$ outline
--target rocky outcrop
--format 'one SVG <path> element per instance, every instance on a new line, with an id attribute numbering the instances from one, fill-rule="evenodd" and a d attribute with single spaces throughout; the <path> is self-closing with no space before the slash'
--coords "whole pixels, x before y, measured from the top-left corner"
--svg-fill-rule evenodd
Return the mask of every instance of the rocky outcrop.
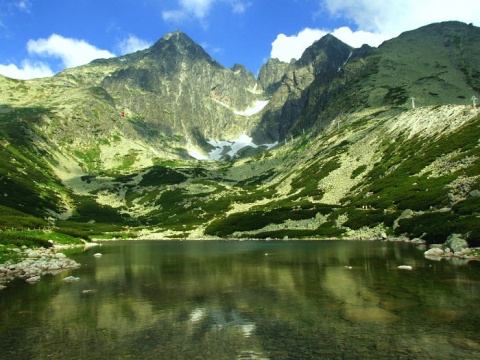
<path id="1" fill-rule="evenodd" d="M 4 284 L 16 278 L 24 279 L 27 283 L 34 283 L 40 280 L 42 275 L 49 274 L 56 274 L 67 269 L 78 268 L 80 264 L 70 259 L 64 254 L 60 252 L 57 252 L 51 248 L 47 249 L 41 248 L 36 249 L 26 249 L 23 251 L 17 251 L 19 257 L 25 257 L 25 259 L 15 263 L 8 261 L 4 264 L 0 264 L 0 285 L 4 288 Z"/>
<path id="2" fill-rule="evenodd" d="M 472 252 L 467 241 L 462 238 L 462 235 L 458 234 L 451 234 L 443 244 L 431 244 L 430 249 L 424 252 L 425 257 L 434 260 L 439 260 L 446 257 L 446 258 L 457 257 L 467 259 L 473 259 L 477 257 L 471 256 Z"/>
<path id="3" fill-rule="evenodd" d="M 275 58 L 270 58 L 261 68 L 259 72 L 258 79 L 259 83 L 267 94 L 273 94 L 281 85 L 281 81 L 287 70 L 290 65 L 281 61 Z"/>

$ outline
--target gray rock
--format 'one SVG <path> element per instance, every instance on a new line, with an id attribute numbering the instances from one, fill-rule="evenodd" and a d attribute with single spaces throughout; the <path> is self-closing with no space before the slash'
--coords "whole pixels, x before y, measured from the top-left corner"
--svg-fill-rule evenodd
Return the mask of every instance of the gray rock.
<path id="1" fill-rule="evenodd" d="M 407 209 L 403 211 L 399 217 L 395 220 L 393 225 L 393 229 L 395 229 L 399 227 L 399 224 L 398 224 L 400 220 L 410 218 L 413 216 L 414 212 L 410 209 Z"/>
<path id="2" fill-rule="evenodd" d="M 451 234 L 447 239 L 444 244 L 444 246 L 450 248 L 454 253 L 460 252 L 465 249 L 469 247 L 467 241 L 462 238 L 460 234 Z"/>
<path id="3" fill-rule="evenodd" d="M 479 197 L 480 195 L 480 191 L 478 190 L 475 190 L 471 191 L 468 195 L 468 197 Z"/>
<path id="4" fill-rule="evenodd" d="M 440 248 L 432 248 L 424 252 L 424 255 L 427 257 L 440 257 L 444 256 L 444 250 L 443 250 Z"/>
<path id="5" fill-rule="evenodd" d="M 39 252 L 33 250 L 28 252 L 27 251 L 27 256 L 30 258 L 37 258 L 41 256 Z"/>
<path id="6" fill-rule="evenodd" d="M 426 244 L 426 241 L 422 239 L 419 238 L 415 238 L 411 240 L 411 244 L 412 243 L 416 245 L 422 245 Z"/>
<path id="7" fill-rule="evenodd" d="M 40 276 L 34 276 L 27 278 L 25 281 L 29 283 L 35 283 L 39 281 L 40 280 Z"/>

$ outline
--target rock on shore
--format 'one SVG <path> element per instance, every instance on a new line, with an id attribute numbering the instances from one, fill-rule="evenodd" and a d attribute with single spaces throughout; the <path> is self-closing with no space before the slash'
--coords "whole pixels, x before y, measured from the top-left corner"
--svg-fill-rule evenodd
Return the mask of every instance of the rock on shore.
<path id="1" fill-rule="evenodd" d="M 53 249 L 36 248 L 38 249 L 24 249 L 23 254 L 20 253 L 24 259 L 17 263 L 15 263 L 8 261 L 3 264 L 0 264 L 0 289 L 5 288 L 4 284 L 16 278 L 25 279 L 26 282 L 30 283 L 34 283 L 40 280 L 41 276 L 48 274 L 56 274 L 66 269 L 76 268 L 80 267 L 80 264 L 70 259 L 64 254 Z"/>

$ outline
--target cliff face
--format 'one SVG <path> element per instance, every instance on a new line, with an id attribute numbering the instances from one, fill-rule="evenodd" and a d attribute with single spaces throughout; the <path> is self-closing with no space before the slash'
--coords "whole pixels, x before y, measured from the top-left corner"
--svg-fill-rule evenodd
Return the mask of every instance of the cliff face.
<path id="1" fill-rule="evenodd" d="M 254 105 L 261 95 L 256 91 L 257 82 L 253 75 L 242 66 L 226 69 L 212 59 L 206 52 L 183 33 L 176 32 L 163 37 L 151 48 L 142 52 L 133 60 L 126 59 L 125 64 L 103 79 L 100 84 L 114 98 L 117 109 L 126 112 L 129 117 L 140 117 L 148 126 L 157 128 L 161 132 L 170 136 L 184 137 L 184 143 L 204 144 L 206 139 L 221 139 L 225 137 L 235 137 L 250 130 L 252 123 L 246 116 L 238 115 Z"/>
<path id="2" fill-rule="evenodd" d="M 309 47 L 300 59 L 287 64 L 271 58 L 260 70 L 258 80 L 240 64 L 228 69 L 220 65 L 184 33 L 169 33 L 148 49 L 114 59 L 98 60 L 47 79 L 20 81 L 0 77 L 0 224 L 17 221 L 37 224 L 45 219 L 66 219 L 93 228 L 93 223 L 111 223 L 149 229 L 157 237 L 337 237 L 375 237 L 380 232 L 421 236 L 431 239 L 455 232 L 462 233 L 472 242 L 480 242 L 477 217 L 480 212 L 479 117 L 471 96 L 479 97 L 480 29 L 469 25 L 451 22 L 431 25 L 399 36 L 375 48 L 353 49 L 329 34 Z M 413 212 L 412 219 L 399 219 L 405 209 Z M 205 158 L 234 161 L 196 161 Z"/>

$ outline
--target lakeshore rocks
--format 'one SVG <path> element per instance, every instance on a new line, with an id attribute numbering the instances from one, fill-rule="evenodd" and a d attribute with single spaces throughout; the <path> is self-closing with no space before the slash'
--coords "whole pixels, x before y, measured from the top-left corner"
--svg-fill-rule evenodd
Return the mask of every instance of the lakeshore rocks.
<path id="1" fill-rule="evenodd" d="M 444 245 L 450 249 L 455 253 L 460 252 L 468 248 L 468 244 L 467 241 L 462 238 L 460 234 L 453 234 L 449 236 L 444 244 Z"/>
<path id="2" fill-rule="evenodd" d="M 472 256 L 472 250 L 468 246 L 468 242 L 462 238 L 462 235 L 458 234 L 451 234 L 443 244 L 429 244 L 430 249 L 424 252 L 424 256 L 432 260 L 440 260 L 443 258 L 454 258 L 452 257 L 463 259 L 476 259 L 476 256 Z"/>
<path id="3" fill-rule="evenodd" d="M 0 285 L 8 282 L 16 278 L 24 279 L 27 283 L 37 283 L 44 274 L 55 274 L 66 269 L 79 268 L 80 264 L 70 259 L 63 253 L 58 253 L 53 249 L 37 248 L 39 249 L 24 249 L 23 254 L 20 249 L 15 249 L 11 250 L 18 253 L 25 258 L 16 263 L 8 261 L 4 264 L 0 264 Z"/>

